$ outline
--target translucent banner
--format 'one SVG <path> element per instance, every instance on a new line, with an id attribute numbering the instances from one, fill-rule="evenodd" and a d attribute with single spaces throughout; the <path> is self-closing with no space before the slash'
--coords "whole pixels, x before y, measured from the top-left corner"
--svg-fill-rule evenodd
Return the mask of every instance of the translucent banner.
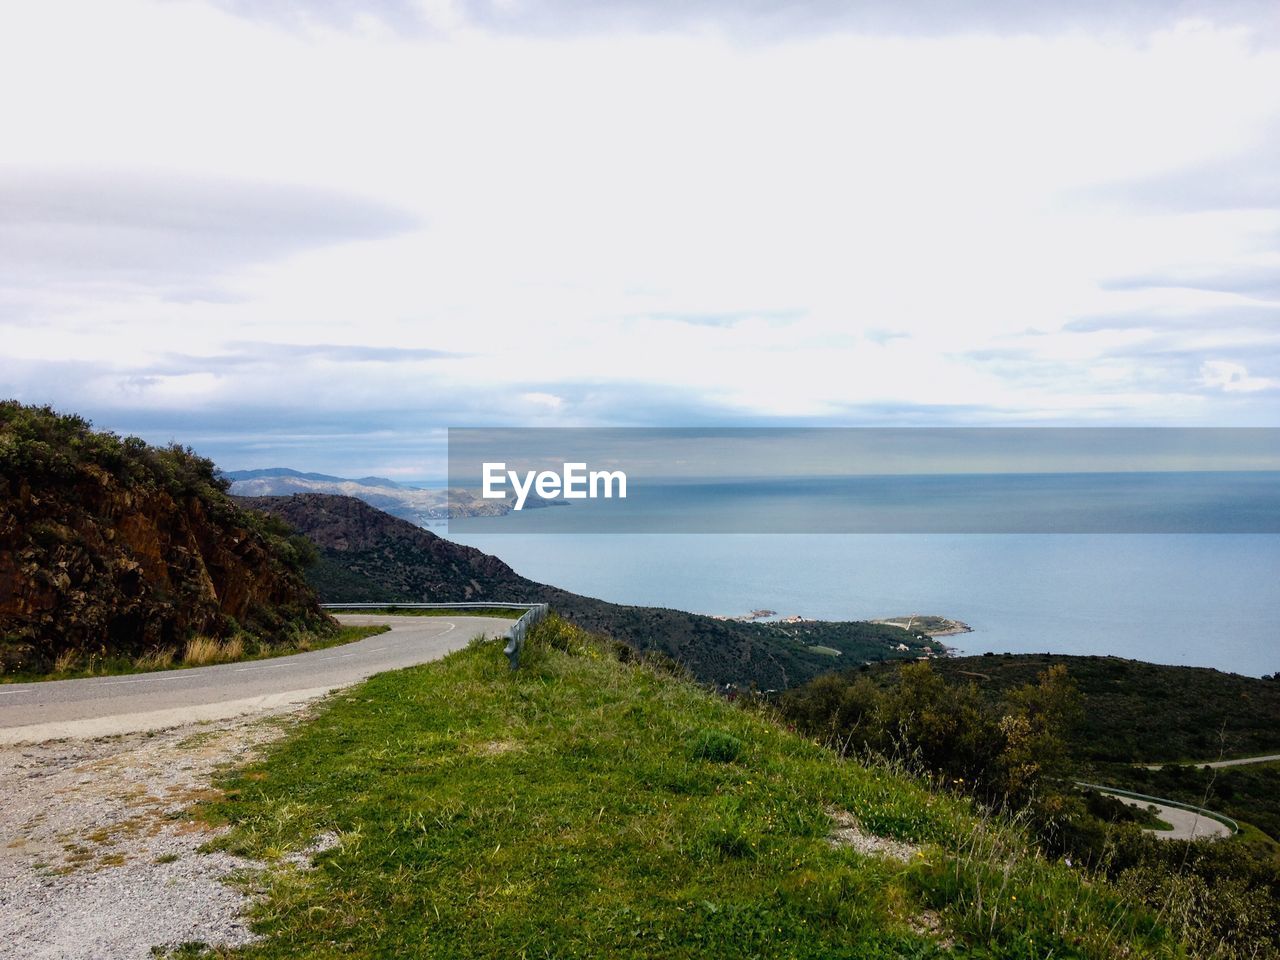
<path id="1" fill-rule="evenodd" d="M 522 428 L 449 430 L 449 530 L 458 532 L 531 533 L 1280 533 L 1280 430 L 1269 428 L 957 428 L 947 429 Z"/>

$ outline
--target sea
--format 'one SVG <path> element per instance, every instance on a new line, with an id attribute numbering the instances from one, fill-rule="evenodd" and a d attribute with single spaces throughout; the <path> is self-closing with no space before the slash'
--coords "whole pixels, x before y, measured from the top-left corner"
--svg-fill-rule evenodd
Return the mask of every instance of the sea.
<path id="1" fill-rule="evenodd" d="M 1280 673 L 1280 533 L 1280 485 L 1259 498 L 1256 483 L 1248 506 L 1263 532 L 1101 533 L 790 533 L 714 532 L 715 524 L 702 524 L 700 533 L 563 532 L 570 507 L 529 511 L 516 528 L 495 518 L 482 530 L 431 528 L 453 540 L 493 553 L 528 578 L 608 601 L 733 616 L 763 609 L 815 619 L 871 619 L 917 614 L 942 616 L 966 622 L 973 631 L 944 639 L 959 654 L 1043 652 L 1117 656 L 1166 664 L 1201 666 L 1253 676 Z M 740 501 L 721 495 L 716 502 L 728 517 L 750 502 L 759 508 L 759 491 L 744 490 Z M 1187 529 L 1241 529 L 1236 521 L 1205 523 L 1200 513 L 1187 517 Z M 1229 506 L 1209 498 L 1199 510 L 1230 514 Z"/>

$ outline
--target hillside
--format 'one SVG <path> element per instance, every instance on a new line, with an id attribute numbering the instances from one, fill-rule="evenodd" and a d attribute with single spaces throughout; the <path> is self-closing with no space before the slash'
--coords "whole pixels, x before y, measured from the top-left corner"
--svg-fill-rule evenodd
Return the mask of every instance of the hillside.
<path id="1" fill-rule="evenodd" d="M 154 448 L 135 438 L 93 431 L 84 419 L 7 401 L 0 403 L 0 672 L 44 670 L 62 655 L 130 656 L 179 643 L 195 634 L 216 638 L 234 633 L 265 634 L 287 627 L 327 627 L 329 623 L 301 570 L 312 549 L 304 542 L 292 540 L 283 525 L 238 507 L 226 494 L 210 462 L 181 447 Z"/>
<path id="2" fill-rule="evenodd" d="M 655 651 L 680 661 L 701 681 L 780 690 L 847 663 L 919 656 L 927 643 L 897 627 L 861 622 L 807 622 L 799 624 L 737 623 L 671 609 L 620 605 L 582 596 L 523 578 L 497 558 L 452 542 L 353 498 L 303 493 L 288 498 L 241 498 L 242 505 L 278 516 L 316 543 L 321 558 L 308 574 L 326 602 L 352 602 L 376 600 L 429 602 L 504 601 L 546 602 L 587 629 L 605 633 L 640 650 Z M 839 651 L 839 657 L 809 648 L 821 646 Z"/>
<path id="3" fill-rule="evenodd" d="M 402 485 L 385 478 L 373 477 L 351 479 L 316 473 L 304 473 L 284 467 L 258 470 L 231 471 L 223 475 L 232 482 L 229 491 L 237 497 L 262 497 L 315 493 L 355 497 L 378 509 L 415 524 L 444 520 L 452 516 L 498 516 L 509 512 L 510 504 L 504 500 L 484 500 L 471 491 L 460 489 L 423 489 Z M 542 501 L 529 502 L 528 507 L 542 506 Z"/>
<path id="4" fill-rule="evenodd" d="M 1209 760 L 1280 752 L 1280 681 L 1259 679 L 1202 668 L 1161 665 L 1113 657 L 1036 654 L 1006 654 L 935 660 L 933 669 L 952 682 L 973 683 L 981 690 L 995 695 L 1029 682 L 1054 665 L 1064 665 L 1084 697 L 1085 711 L 1072 738 L 1079 758 L 1086 763 Z M 864 672 L 881 683 L 893 683 L 895 671 L 875 666 Z"/>
<path id="5" fill-rule="evenodd" d="M 533 633 L 520 671 L 511 674 L 497 642 L 473 645 L 431 665 L 379 676 L 336 697 L 264 757 L 223 780 L 224 795 L 203 807 L 206 820 L 232 827 L 219 846 L 268 864 L 240 881 L 259 896 L 252 915 L 260 942 L 217 954 L 225 958 L 382 957 L 415 958 L 763 958 L 873 960 L 900 958 L 1186 957 L 1155 915 L 1110 887 L 1036 855 L 1015 827 L 980 815 L 970 804 L 885 770 L 847 762 L 773 722 L 642 663 L 615 661 L 610 647 L 554 618 Z"/>

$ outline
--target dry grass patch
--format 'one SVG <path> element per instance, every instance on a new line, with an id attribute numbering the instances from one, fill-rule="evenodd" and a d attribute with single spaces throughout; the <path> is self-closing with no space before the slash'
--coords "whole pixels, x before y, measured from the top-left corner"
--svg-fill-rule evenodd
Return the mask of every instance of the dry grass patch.
<path id="1" fill-rule="evenodd" d="M 166 647 L 152 650 L 142 655 L 135 660 L 135 666 L 142 671 L 148 671 L 168 669 L 172 666 L 176 658 L 177 652 L 175 648 Z"/>
<path id="2" fill-rule="evenodd" d="M 236 636 L 221 642 L 213 638 L 198 636 L 187 641 L 184 649 L 183 662 L 189 665 L 206 665 L 226 662 L 240 659 L 244 653 L 244 643 L 242 637 Z"/>

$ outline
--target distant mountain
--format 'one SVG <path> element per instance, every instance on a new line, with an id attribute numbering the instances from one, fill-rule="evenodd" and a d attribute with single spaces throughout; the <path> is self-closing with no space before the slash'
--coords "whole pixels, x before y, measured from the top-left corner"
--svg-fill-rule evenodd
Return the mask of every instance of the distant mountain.
<path id="1" fill-rule="evenodd" d="M 401 484 L 386 478 L 371 476 L 353 480 L 319 473 L 303 472 L 283 467 L 224 472 L 221 474 L 234 483 L 240 481 L 281 478 L 289 478 L 330 483 L 355 483 L 365 486 L 401 488 Z"/>
<path id="2" fill-rule="evenodd" d="M 482 499 L 470 491 L 455 489 L 426 490 L 399 484 L 386 478 L 370 477 L 351 479 L 315 473 L 305 473 L 287 468 L 269 468 L 256 470 L 232 471 L 223 475 L 231 481 L 230 491 L 234 496 L 256 497 L 319 493 L 354 497 L 392 515 L 417 525 L 425 525 L 455 516 L 500 516 L 510 511 L 507 501 Z"/>
<path id="3" fill-rule="evenodd" d="M 132 656 L 197 635 L 222 636 L 244 630 L 259 636 L 295 626 L 317 626 L 328 622 L 300 569 L 313 550 L 303 541 L 292 541 L 282 524 L 240 508 L 227 496 L 211 462 L 179 446 L 154 448 L 137 439 L 94 430 L 81 418 L 8 401 L 0 402 L 0 671 L 44 671 L 63 653 Z"/>
<path id="4" fill-rule="evenodd" d="M 701 681 L 781 690 L 823 673 L 868 661 L 919 657 L 929 642 L 894 626 L 870 623 L 809 621 L 792 624 L 730 622 L 672 609 L 617 605 L 525 579 L 496 557 L 452 542 L 354 498 L 312 493 L 281 497 L 242 498 L 242 505 L 280 517 L 318 546 L 321 560 L 308 571 L 323 600 L 334 602 L 410 601 L 423 602 L 501 601 L 550 603 L 557 611 L 592 631 L 604 633 L 641 651 L 654 650 L 680 661 Z"/>

